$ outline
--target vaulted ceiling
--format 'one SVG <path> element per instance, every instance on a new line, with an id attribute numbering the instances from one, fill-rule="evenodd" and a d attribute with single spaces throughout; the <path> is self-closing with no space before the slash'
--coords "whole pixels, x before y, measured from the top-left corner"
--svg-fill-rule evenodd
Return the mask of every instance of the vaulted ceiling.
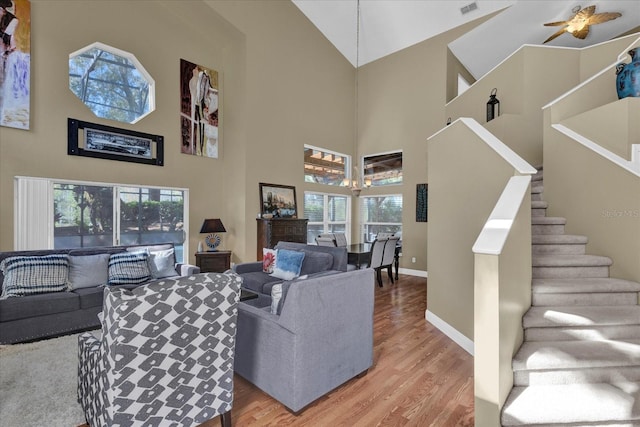
<path id="1" fill-rule="evenodd" d="M 595 5 L 595 13 L 612 12 L 622 13 L 621 17 L 591 27 L 584 41 L 568 33 L 563 34 L 548 43 L 549 46 L 584 47 L 599 43 L 636 30 L 640 30 L 640 0 L 592 0 L 585 2 L 562 0 L 503 0 L 499 1 L 471 0 L 353 0 L 291 0 L 341 53 L 355 66 L 361 66 L 484 16 L 496 13 L 493 17 L 451 43 L 449 47 L 452 52 L 477 80 L 524 44 L 540 45 L 563 26 L 544 26 L 545 23 L 570 20 L 575 14 L 574 10 Z M 360 18 L 358 31 L 358 4 Z"/>

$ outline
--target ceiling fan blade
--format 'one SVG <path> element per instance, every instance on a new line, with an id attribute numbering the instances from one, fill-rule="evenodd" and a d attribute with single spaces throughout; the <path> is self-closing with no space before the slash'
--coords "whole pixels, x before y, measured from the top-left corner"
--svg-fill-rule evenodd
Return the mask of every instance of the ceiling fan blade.
<path id="1" fill-rule="evenodd" d="M 555 22 L 552 22 L 543 24 L 543 26 L 556 26 L 567 25 L 568 23 L 568 21 L 559 21 Z"/>
<path id="2" fill-rule="evenodd" d="M 593 5 L 580 10 L 574 17 L 575 18 L 586 19 L 593 15 L 597 6 Z"/>
<path id="3" fill-rule="evenodd" d="M 601 13 L 593 15 L 590 19 L 589 22 L 590 25 L 598 24 L 612 20 L 622 16 L 620 13 L 614 12 L 613 13 L 609 12 L 604 12 L 606 13 Z"/>
<path id="4" fill-rule="evenodd" d="M 556 38 L 567 31 L 566 28 L 563 28 L 555 33 L 542 43 L 544 44 L 555 39 Z"/>

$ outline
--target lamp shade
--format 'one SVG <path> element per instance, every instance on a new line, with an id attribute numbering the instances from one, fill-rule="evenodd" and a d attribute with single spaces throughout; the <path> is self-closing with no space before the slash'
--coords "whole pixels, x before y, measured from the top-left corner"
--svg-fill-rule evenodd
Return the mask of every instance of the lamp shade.
<path id="1" fill-rule="evenodd" d="M 200 233 L 209 233 L 222 232 L 226 232 L 226 230 L 220 219 L 205 219 L 203 223 L 201 228 Z"/>

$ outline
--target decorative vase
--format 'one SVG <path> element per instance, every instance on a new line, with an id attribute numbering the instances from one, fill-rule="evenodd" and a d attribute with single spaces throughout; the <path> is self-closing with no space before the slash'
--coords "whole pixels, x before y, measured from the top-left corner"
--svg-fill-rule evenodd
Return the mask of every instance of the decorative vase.
<path id="1" fill-rule="evenodd" d="M 631 62 L 627 64 L 623 63 L 616 64 L 616 85 L 618 97 L 620 99 L 627 97 L 640 97 L 640 47 L 628 51 L 628 53 L 631 57 Z"/>

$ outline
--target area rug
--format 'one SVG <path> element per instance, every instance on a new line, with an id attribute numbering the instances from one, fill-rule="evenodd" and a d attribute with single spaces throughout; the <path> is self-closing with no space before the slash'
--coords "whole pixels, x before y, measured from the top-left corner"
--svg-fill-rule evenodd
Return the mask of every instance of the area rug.
<path id="1" fill-rule="evenodd" d="M 84 417 L 80 406 L 77 402 L 77 334 L 67 336 L 30 343 L 0 346 L 0 422 L 1 426 L 40 427 L 44 426 L 67 427 L 74 427 L 84 424 Z"/>

